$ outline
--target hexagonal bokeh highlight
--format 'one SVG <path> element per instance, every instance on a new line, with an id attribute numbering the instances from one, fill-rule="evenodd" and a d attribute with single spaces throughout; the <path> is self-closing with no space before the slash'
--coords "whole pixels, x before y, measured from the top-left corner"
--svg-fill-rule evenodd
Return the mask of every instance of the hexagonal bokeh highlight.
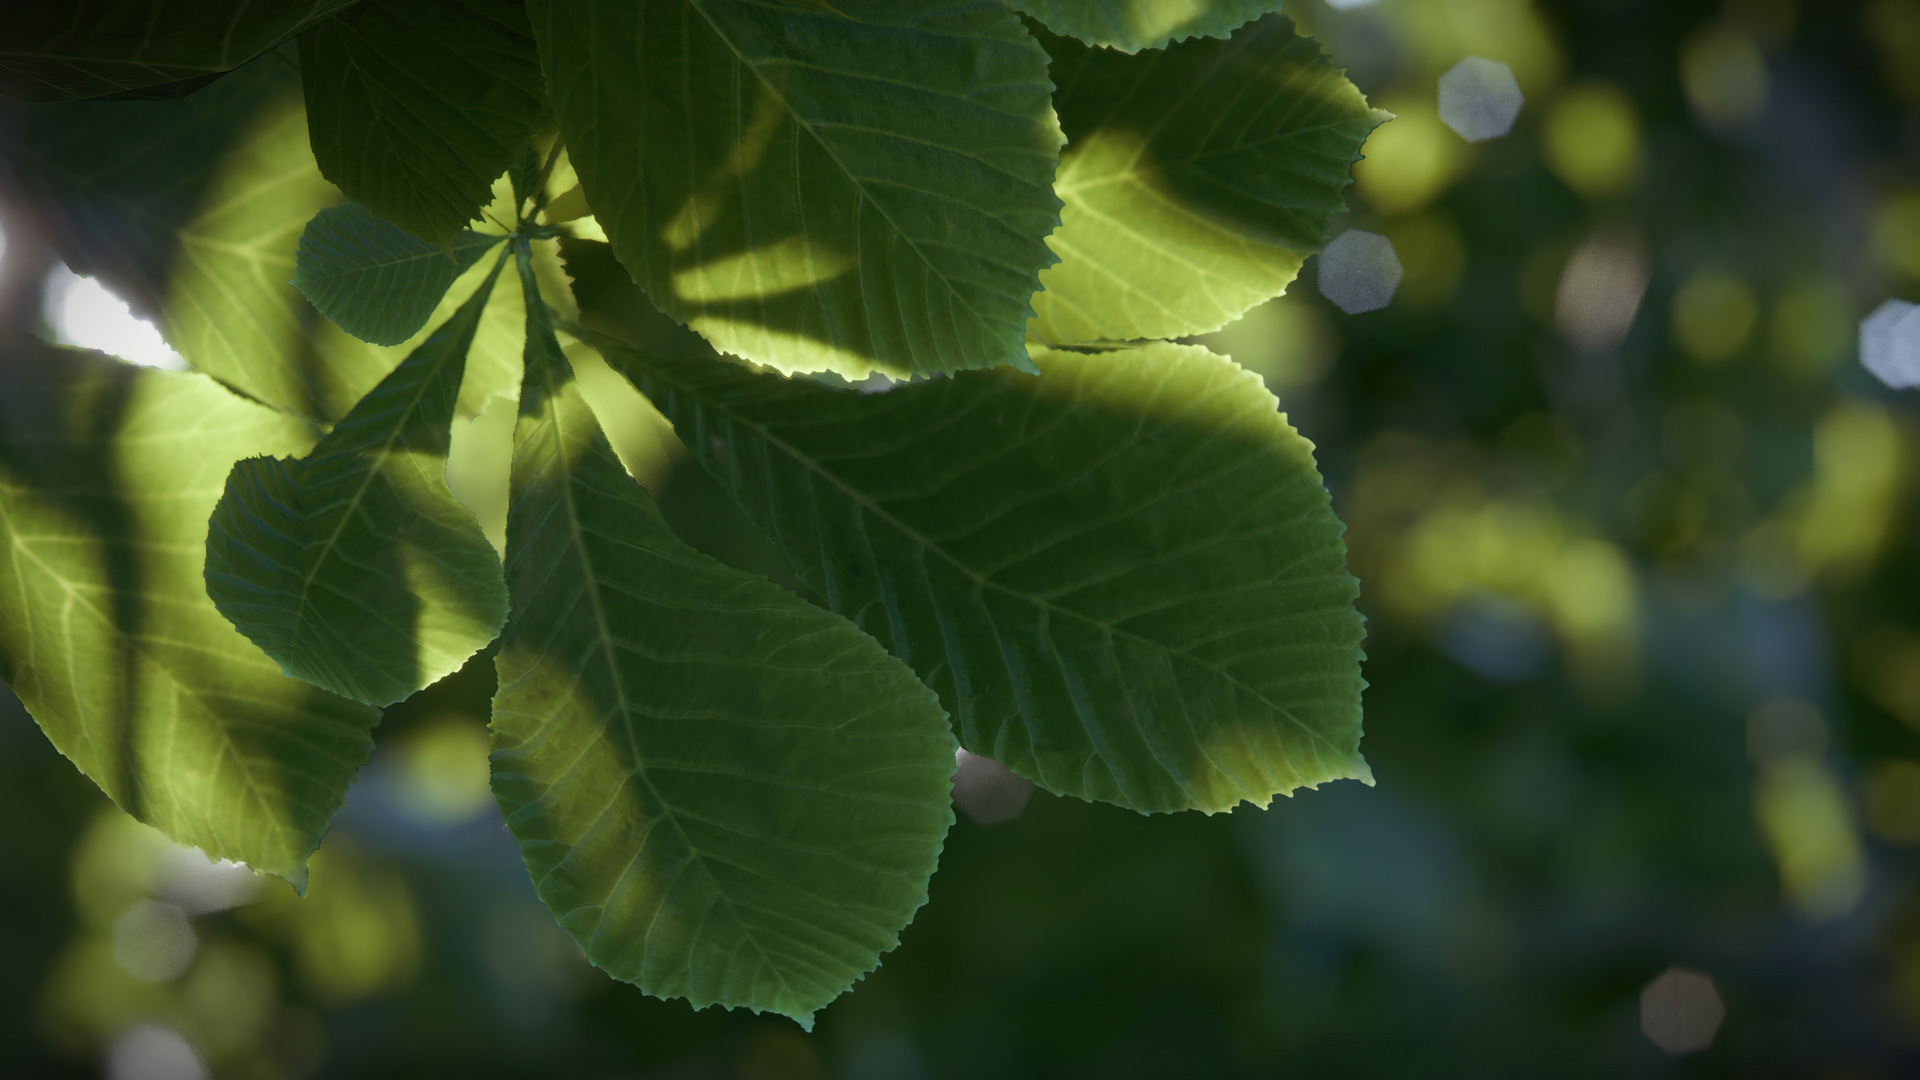
<path id="1" fill-rule="evenodd" d="M 1444 123 L 1468 142 L 1479 142 L 1503 136 L 1509 133 L 1525 100 L 1511 69 L 1507 64 L 1478 57 L 1467 57 L 1444 74 L 1439 81 L 1439 116 Z"/>
<path id="2" fill-rule="evenodd" d="M 1350 315 L 1381 309 L 1390 303 L 1403 276 L 1403 269 L 1390 241 L 1384 236 L 1359 230 L 1348 230 L 1329 243 L 1318 256 L 1318 287 L 1323 296 Z"/>
<path id="3" fill-rule="evenodd" d="M 1920 388 L 1920 305 L 1890 298 L 1861 321 L 1859 332 L 1860 361 L 1866 369 L 1888 387 L 1896 389 Z"/>
<path id="4" fill-rule="evenodd" d="M 1703 1050 L 1711 1045 L 1726 1015 L 1725 1007 L 1710 977 L 1700 972 L 1675 966 L 1661 973 L 1643 989 L 1640 999 L 1640 1021 L 1643 1034 L 1668 1055 L 1678 1056 Z"/>

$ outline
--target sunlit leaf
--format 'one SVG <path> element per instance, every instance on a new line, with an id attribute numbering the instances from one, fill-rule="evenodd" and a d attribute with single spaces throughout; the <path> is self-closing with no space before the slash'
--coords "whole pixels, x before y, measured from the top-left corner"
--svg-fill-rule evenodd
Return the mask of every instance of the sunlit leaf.
<path id="1" fill-rule="evenodd" d="M 600 435 L 543 318 L 529 328 L 528 380 L 517 430 L 507 571 L 514 607 L 495 666 L 493 785 L 540 895 L 596 965 L 654 995 L 782 1013 L 810 1027 L 812 1014 L 874 967 L 922 903 L 952 814 L 948 791 L 956 747 L 937 700 L 906 668 L 844 619 L 814 607 L 761 578 L 726 567 L 679 542 Z"/>
<path id="2" fill-rule="evenodd" d="M 202 574 L 207 519 L 232 461 L 251 453 L 303 453 L 313 437 L 307 425 L 229 394 L 202 376 L 140 369 L 103 357 L 16 338 L 0 351 L 0 537 L 10 554 L 0 561 L 0 674 L 59 749 L 127 813 L 212 856 L 231 858 L 305 885 L 305 863 L 370 749 L 377 712 L 283 676 L 276 665 L 230 626 L 207 597 Z"/>
<path id="3" fill-rule="evenodd" d="M 377 214 L 435 244 L 450 242 L 490 199 L 492 182 L 514 165 L 549 109 L 524 5 L 518 0 L 375 0 L 354 7 L 306 32 L 300 39 L 303 79 L 313 152 L 322 174 Z"/>
<path id="4" fill-rule="evenodd" d="M 207 76 L 234 68 L 358 1 L 350 0 L 118 0 L 31 0 L 10 5 L 0 31 L 0 101 L 54 102 L 105 95 Z"/>
<path id="5" fill-rule="evenodd" d="M 297 244 L 310 218 L 342 197 L 320 176 L 308 149 L 298 79 L 278 64 L 255 63 L 182 102 L 85 102 L 20 109 L 21 128 L 8 146 L 15 165 L 8 191 L 39 218 L 44 234 L 74 269 L 97 275 L 158 325 L 189 364 L 266 404 L 325 423 L 335 421 L 425 339 L 425 329 L 399 345 L 381 348 L 355 338 L 319 315 L 294 285 Z M 476 416 L 492 397 L 517 395 L 524 324 L 518 289 L 499 289 L 489 304 L 471 351 L 457 414 Z M 569 303 L 553 240 L 533 243 L 535 266 L 559 303 Z M 443 322 L 487 272 L 469 266 L 426 323 Z M 489 212 L 512 219 L 512 200 L 502 177 Z"/>
<path id="6" fill-rule="evenodd" d="M 455 236 L 450 250 L 422 241 L 369 212 L 361 204 L 351 203 L 323 209 L 308 223 L 300 238 L 293 283 L 315 308 L 349 333 L 372 344 L 393 345 L 406 341 L 425 325 L 455 279 L 502 238 L 464 231 Z"/>
<path id="7" fill-rule="evenodd" d="M 392 704 L 451 673 L 495 637 L 508 613 L 499 560 L 472 513 L 456 499 L 446 483 L 449 435 L 468 351 L 501 264 L 496 261 L 492 272 L 459 311 L 374 389 L 303 459 L 252 457 L 235 464 L 209 525 L 206 588 L 221 613 L 292 675 L 349 698 L 375 705 Z"/>
<path id="8" fill-rule="evenodd" d="M 1034 17 L 1054 33 L 1130 54 L 1198 37 L 1224 37 L 1245 23 L 1281 8 L 1280 0 L 1010 0 L 1011 6 Z"/>
<path id="9" fill-rule="evenodd" d="M 1307 257 L 1326 242 L 1328 216 L 1344 210 L 1343 191 L 1369 132 L 1385 119 L 1320 51 L 1282 16 L 1269 16 L 1224 40 L 1194 40 L 1133 58 L 1059 38 L 1046 39 L 1059 89 L 1055 101 L 1069 140 L 1055 188 L 1066 203 L 1062 227 L 1049 241 L 1062 260 L 1044 273 L 1029 334 L 1037 341 L 1056 344 L 1178 337 L 1212 331 L 1283 291 Z"/>
<path id="10" fill-rule="evenodd" d="M 1308 445 L 1288 424 L 1257 377 L 1198 347 L 1167 344 L 1102 353 L 1036 352 L 1040 375 L 972 373 L 872 394 L 849 393 L 716 363 L 640 352 L 579 328 L 672 419 L 683 442 L 787 552 L 803 582 L 910 665 L 940 693 L 969 750 L 997 759 L 1055 792 L 1152 811 L 1225 809 L 1337 778 L 1369 778 L 1359 752 L 1362 630 L 1342 535 Z"/>
<path id="11" fill-rule="evenodd" d="M 529 7 L 563 137 L 597 219 L 625 266 L 659 308 L 728 352 L 787 371 L 832 370 L 856 379 L 875 369 L 898 373 L 1026 364 L 1021 340 L 1039 270 L 1055 261 L 1042 239 L 1058 224 L 1058 202 L 1050 188 L 1061 138 L 1050 107 L 1046 56 L 1013 13 L 995 4 L 945 5 L 929 0 L 847 0 L 833 7 L 734 0 L 532 0 Z"/>

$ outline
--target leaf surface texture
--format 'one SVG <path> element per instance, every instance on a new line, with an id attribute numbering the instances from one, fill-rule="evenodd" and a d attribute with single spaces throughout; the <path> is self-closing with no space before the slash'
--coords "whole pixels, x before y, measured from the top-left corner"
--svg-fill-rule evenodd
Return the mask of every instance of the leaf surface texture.
<path id="1" fill-rule="evenodd" d="M 302 75 L 313 151 L 322 175 L 377 214 L 435 244 L 449 243 L 490 200 L 492 183 L 515 163 L 549 110 L 524 5 L 517 0 L 371 0 L 315 27 L 301 37 Z"/>
<path id="2" fill-rule="evenodd" d="M 936 697 L 905 667 L 850 623 L 773 585 L 693 551 L 672 534 L 644 490 L 620 467 L 568 373 L 549 325 L 530 326 L 528 378 L 517 428 L 506 566 L 514 607 L 497 660 L 492 784 L 540 895 L 597 966 L 657 996 L 783 1013 L 810 1027 L 812 1014 L 873 968 L 921 904 L 952 816 L 949 791 L 956 747 Z"/>
<path id="3" fill-rule="evenodd" d="M 618 257 L 659 308 L 727 352 L 786 371 L 886 372 L 943 371 L 1026 363 L 1021 341 L 1039 271 L 1055 260 L 1042 239 L 1058 224 L 1058 201 L 1050 190 L 1061 138 L 1050 106 L 1045 54 L 1013 13 L 996 4 L 947 5 L 929 0 L 849 0 L 828 7 L 757 0 L 533 0 L 529 6 L 560 129 L 587 196 Z"/>
<path id="4" fill-rule="evenodd" d="M 493 271 L 460 310 L 362 400 L 304 459 L 253 457 L 236 463 L 211 518 L 207 546 L 207 591 L 222 614 L 292 675 L 349 698 L 384 707 L 450 674 L 496 636 L 508 613 L 499 560 L 475 517 L 453 494 L 445 482 L 451 426 L 468 351 L 501 263 Z"/>
<path id="5" fill-rule="evenodd" d="M 682 441 L 789 554 L 802 581 L 909 664 L 939 692 L 969 750 L 997 759 L 1055 792 L 1149 811 L 1220 810 L 1333 779 L 1370 777 L 1359 754 L 1362 628 L 1342 535 L 1307 444 L 1287 423 L 1257 377 L 1198 347 L 1167 344 L 1093 354 L 1037 352 L 1038 378 L 1013 372 L 975 373 L 864 395 L 631 349 L 580 330 L 672 420 Z"/>
<path id="6" fill-rule="evenodd" d="M 30 0 L 9 5 L 6 24 L 0 31 L 0 101 L 59 102 L 129 91 L 226 72 L 357 2 L 349 0 Z"/>
<path id="7" fill-rule="evenodd" d="M 1309 38 L 1297 37 L 1290 21 L 1276 14 L 1239 30 L 1228 40 L 1201 39 L 1132 57 L 1049 37 L 1058 110 L 1069 139 L 1055 188 L 1065 202 L 1062 227 L 1049 241 L 1062 260 L 1044 273 L 1029 334 L 1035 341 L 1058 344 L 1182 337 L 1215 330 L 1286 289 L 1307 256 L 1325 245 L 1329 216 L 1344 210 L 1343 193 L 1367 135 L 1384 119 Z"/>
<path id="8" fill-rule="evenodd" d="M 58 749 L 128 814 L 209 855 L 241 861 L 304 886 L 306 857 L 316 847 L 357 768 L 368 759 L 377 712 L 282 675 L 277 665 L 233 629 L 208 600 L 202 576 L 207 520 L 232 461 L 253 453 L 301 453 L 312 441 L 307 425 L 234 396 L 202 376 L 139 369 L 102 356 L 16 338 L 0 351 L 0 659 L 0 673 Z"/>
<path id="9" fill-rule="evenodd" d="M 502 238 L 463 231 L 455 236 L 449 250 L 423 241 L 376 216 L 356 202 L 321 209 L 305 227 L 297 249 L 294 284 L 321 313 L 352 335 L 375 345 L 398 345 L 413 336 L 423 327 L 456 278 Z"/>

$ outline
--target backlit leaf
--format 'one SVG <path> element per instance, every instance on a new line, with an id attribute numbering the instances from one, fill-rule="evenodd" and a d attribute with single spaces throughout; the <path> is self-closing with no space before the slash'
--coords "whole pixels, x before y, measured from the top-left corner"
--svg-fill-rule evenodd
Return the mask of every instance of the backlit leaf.
<path id="1" fill-rule="evenodd" d="M 22 336 L 0 349 L 0 540 L 10 552 L 0 563 L 0 673 L 54 744 L 122 809 L 178 841 L 305 885 L 305 863 L 371 748 L 376 712 L 282 675 L 277 665 L 233 629 L 208 600 L 202 576 L 207 520 L 231 463 L 246 454 L 303 452 L 314 437 L 306 424 L 236 397 L 202 376 L 136 368 L 97 354 L 46 346 Z"/>
<path id="2" fill-rule="evenodd" d="M 831 370 L 856 379 L 870 372 L 947 371 L 1027 362 L 1021 341 L 1039 271 L 1055 260 L 1042 239 L 1058 224 L 1058 202 L 1050 188 L 1061 138 L 1050 107 L 1045 55 L 1014 13 L 994 4 L 945 5 L 934 0 L 844 0 L 833 8 L 755 0 L 534 0 L 528 5 L 560 128 L 586 195 L 621 261 L 662 311 L 699 331 L 719 349 L 787 371 Z"/>
<path id="3" fill-rule="evenodd" d="M 1329 216 L 1344 210 L 1343 193 L 1367 135 L 1388 115 L 1368 108 L 1365 99 L 1310 39 L 1296 36 L 1291 22 L 1276 14 L 1238 31 L 1230 40 L 1194 40 L 1133 58 L 1054 37 L 1046 40 L 1059 90 L 1055 100 L 1069 140 L 1055 188 L 1066 203 L 1062 227 L 1049 241 L 1062 261 L 1044 273 L 1029 334 L 1036 341 L 1057 344 L 1181 337 L 1215 330 L 1286 289 L 1306 257 L 1325 244 Z"/>
<path id="4" fill-rule="evenodd" d="M 313 152 L 322 174 L 348 195 L 399 226 L 435 244 L 448 243 L 490 201 L 493 181 L 515 164 L 549 109 L 524 5 L 518 0 L 368 0 L 311 29 L 300 38 L 302 72 Z"/>
<path id="5" fill-rule="evenodd" d="M 529 288 L 529 374 L 516 435 L 507 571 L 514 607 L 495 666 L 493 785 L 540 895 L 596 965 L 654 995 L 782 1013 L 810 1027 L 812 1015 L 875 966 L 922 903 L 952 816 L 949 792 L 956 745 L 935 696 L 906 668 L 853 625 L 757 577 L 722 565 L 678 540 L 602 438 Z"/>
<path id="6" fill-rule="evenodd" d="M 455 237 L 450 250 L 424 242 L 376 216 L 355 202 L 322 209 L 306 226 L 298 245 L 293 283 L 321 313 L 358 338 L 380 346 L 400 344 L 421 330 L 456 278 L 501 238 L 463 231 Z"/>
<path id="7" fill-rule="evenodd" d="M 366 397 L 303 459 L 252 457 L 236 463 L 210 523 L 207 545 L 207 591 L 222 614 L 292 675 L 349 698 L 384 707 L 450 674 L 495 637 L 506 617 L 507 599 L 498 559 L 473 514 L 456 499 L 446 483 L 450 428 L 469 348 L 501 264 L 498 260 L 478 291 Z"/>
<path id="8" fill-rule="evenodd" d="M 1035 352 L 1041 374 L 972 373 L 865 395 L 627 347 L 576 327 L 664 411 L 687 446 L 789 554 L 802 581 L 921 673 L 957 720 L 964 747 L 1003 762 L 1054 792 L 1151 811 L 1220 810 L 1333 779 L 1370 777 L 1359 754 L 1362 627 L 1342 536 L 1307 443 L 1290 427 L 1257 377 L 1199 347 L 1164 344 L 1102 353 Z"/>

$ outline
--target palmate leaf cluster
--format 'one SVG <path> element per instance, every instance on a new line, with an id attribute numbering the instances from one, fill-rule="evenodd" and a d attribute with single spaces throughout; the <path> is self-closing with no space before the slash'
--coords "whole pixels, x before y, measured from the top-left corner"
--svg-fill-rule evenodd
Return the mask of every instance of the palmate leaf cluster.
<path id="1" fill-rule="evenodd" d="M 1182 338 L 1214 330 L 1282 291 L 1320 244 L 1377 113 L 1268 0 L 365 0 L 361 4 L 89 1 L 0 38 L 0 89 L 15 101 L 5 178 L 73 269 L 99 277 L 160 325 L 193 372 L 156 372 L 27 339 L 7 343 L 0 379 L 0 672 L 57 746 L 127 811 L 179 840 L 295 882 L 369 749 L 377 713 L 495 646 L 493 788 L 542 898 L 595 964 L 656 994 L 810 1017 L 875 965 L 922 903 L 947 829 L 956 745 L 997 759 L 1051 791 L 1148 812 L 1226 809 L 1368 771 L 1358 752 L 1361 626 L 1341 533 L 1310 452 L 1256 376 Z M 690 549 L 614 454 L 575 366 L 584 347 L 645 394 L 702 464 L 789 556 L 807 598 Z M 515 410 L 505 521 L 483 522 L 447 482 L 452 427 L 493 404 Z M 610 268 L 698 338 L 647 349 L 609 335 L 578 302 Z"/>

